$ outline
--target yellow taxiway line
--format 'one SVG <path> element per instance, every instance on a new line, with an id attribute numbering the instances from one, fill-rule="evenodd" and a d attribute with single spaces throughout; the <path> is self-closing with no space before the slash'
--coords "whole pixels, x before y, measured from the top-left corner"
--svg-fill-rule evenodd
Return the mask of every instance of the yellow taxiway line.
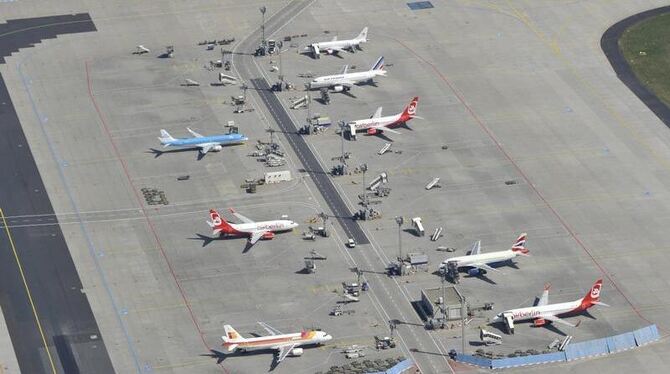
<path id="1" fill-rule="evenodd" d="M 9 243 L 13 252 L 22 281 L 30 304 L 32 309 L 33 314 L 46 351 L 51 368 L 53 374 L 57 373 L 56 367 L 49 349 L 43 329 L 28 285 L 18 253 L 16 249 L 2 208 L 0 208 L 0 219 L 1 219 L 9 240 Z"/>

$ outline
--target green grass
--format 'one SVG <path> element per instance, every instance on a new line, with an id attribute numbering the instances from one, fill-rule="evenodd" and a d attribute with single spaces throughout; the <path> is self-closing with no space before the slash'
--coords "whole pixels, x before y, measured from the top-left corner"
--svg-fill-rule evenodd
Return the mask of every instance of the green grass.
<path id="1" fill-rule="evenodd" d="M 666 13 L 645 20 L 633 25 L 626 30 L 618 41 L 619 47 L 624 57 L 631 67 L 639 81 L 657 95 L 666 105 L 670 106 L 670 13 Z"/>

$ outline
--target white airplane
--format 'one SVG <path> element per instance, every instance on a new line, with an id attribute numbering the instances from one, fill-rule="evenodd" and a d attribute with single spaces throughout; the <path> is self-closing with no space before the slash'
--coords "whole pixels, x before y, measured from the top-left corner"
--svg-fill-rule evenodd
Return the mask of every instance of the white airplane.
<path id="1" fill-rule="evenodd" d="M 200 83 L 194 80 L 187 78 L 185 79 L 185 83 L 181 84 L 184 86 L 200 86 Z"/>
<path id="2" fill-rule="evenodd" d="M 360 298 L 355 296 L 348 293 L 343 293 L 343 303 L 347 304 L 351 302 L 359 302 L 360 300 Z"/>
<path id="3" fill-rule="evenodd" d="M 224 330 L 226 335 L 222 336 L 223 346 L 230 352 L 237 349 L 243 351 L 258 349 L 270 349 L 277 350 L 276 363 L 279 364 L 288 356 L 301 356 L 304 350 L 299 346 L 310 345 L 320 345 L 332 340 L 332 336 L 322 331 L 309 330 L 296 333 L 284 334 L 276 329 L 262 322 L 257 322 L 268 332 L 268 336 L 249 338 L 243 338 L 231 325 L 224 325 Z"/>
<path id="4" fill-rule="evenodd" d="M 529 256 L 529 250 L 525 247 L 527 234 L 523 232 L 517 239 L 511 249 L 507 250 L 481 254 L 481 241 L 476 241 L 468 255 L 450 258 L 442 262 L 440 269 L 448 268 L 449 263 L 455 263 L 457 268 L 467 268 L 468 275 L 475 276 L 481 274 L 485 274 L 487 270 L 501 272 L 488 264 L 493 264 L 511 260 L 518 256 Z"/>
<path id="5" fill-rule="evenodd" d="M 219 82 L 223 85 L 230 84 L 235 85 L 238 83 L 238 79 L 236 77 L 224 74 L 225 73 L 219 73 Z"/>
<path id="6" fill-rule="evenodd" d="M 142 45 L 138 45 L 136 48 L 136 52 L 135 50 L 134 54 L 143 54 L 151 52 L 149 51 L 151 50 L 147 48 Z"/>
<path id="7" fill-rule="evenodd" d="M 161 137 L 158 138 L 164 147 L 198 148 L 202 155 L 207 154 L 210 150 L 216 152 L 221 151 L 224 145 L 242 144 L 249 139 L 242 134 L 234 133 L 209 136 L 204 136 L 188 128 L 187 131 L 194 137 L 190 138 L 174 138 L 164 129 L 160 129 Z"/>
<path id="8" fill-rule="evenodd" d="M 230 209 L 231 213 L 243 223 L 233 224 L 228 222 L 218 214 L 217 210 L 211 209 L 210 214 L 211 221 L 206 221 L 213 230 L 213 235 L 248 236 L 251 246 L 261 239 L 269 240 L 274 238 L 274 233 L 289 231 L 298 226 L 296 222 L 289 220 L 277 220 L 256 222 Z"/>
<path id="9" fill-rule="evenodd" d="M 508 328 L 508 332 L 514 334 L 514 322 L 532 320 L 535 327 L 539 327 L 545 325 L 547 321 L 559 323 L 572 327 L 577 327 L 580 322 L 573 324 L 558 317 L 563 316 L 577 315 L 595 305 L 610 306 L 600 301 L 600 295 L 602 287 L 602 279 L 598 279 L 584 298 L 569 302 L 554 304 L 548 304 L 549 291 L 550 285 L 545 286 L 543 293 L 537 300 L 534 306 L 530 307 L 507 310 L 496 315 L 489 323 L 497 323 L 504 322 Z"/>
<path id="10" fill-rule="evenodd" d="M 387 131 L 396 134 L 402 134 L 394 129 L 393 128 L 403 125 L 410 120 L 414 118 L 422 118 L 415 115 L 416 113 L 419 97 L 414 97 L 401 113 L 389 116 L 382 117 L 382 107 L 379 107 L 371 117 L 367 119 L 363 119 L 349 122 L 348 125 L 350 130 L 350 134 L 352 138 L 356 136 L 356 132 L 361 131 L 366 131 L 368 135 L 375 135 Z"/>
<path id="11" fill-rule="evenodd" d="M 378 76 L 386 76 L 387 72 L 384 69 L 384 58 L 382 55 L 369 70 L 360 72 L 348 73 L 348 65 L 345 65 L 340 73 L 335 75 L 320 76 L 307 83 L 306 84 L 306 88 L 310 90 L 325 88 L 331 89 L 335 92 L 349 91 L 355 84 L 367 81 L 373 81 L 374 78 Z"/>
<path id="12" fill-rule="evenodd" d="M 344 50 L 355 52 L 355 48 L 360 48 L 360 43 L 367 43 L 367 37 L 368 27 L 365 27 L 359 34 L 358 36 L 352 39 L 344 40 L 338 40 L 336 35 L 331 41 L 313 43 L 306 47 L 305 48 L 305 52 L 312 53 L 315 58 L 319 58 L 321 52 L 331 55 L 333 54 L 337 54 Z"/>

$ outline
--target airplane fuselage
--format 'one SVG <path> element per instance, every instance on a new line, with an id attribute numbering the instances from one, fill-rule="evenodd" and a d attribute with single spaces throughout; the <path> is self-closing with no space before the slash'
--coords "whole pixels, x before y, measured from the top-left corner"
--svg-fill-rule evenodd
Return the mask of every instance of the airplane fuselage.
<path id="1" fill-rule="evenodd" d="M 275 232 L 279 232 L 288 231 L 298 226 L 298 224 L 292 221 L 288 220 L 274 220 L 270 221 L 265 221 L 249 223 L 231 224 L 229 225 L 234 229 L 241 233 L 250 233 L 256 231 Z"/>
<path id="2" fill-rule="evenodd" d="M 313 49 L 315 47 L 319 50 L 323 51 L 327 51 L 330 49 L 344 49 L 351 48 L 360 44 L 360 42 L 353 40 L 342 40 L 340 41 L 332 41 L 313 43 L 312 45 Z"/>
<path id="3" fill-rule="evenodd" d="M 506 261 L 514 258 L 518 256 L 515 252 L 511 250 L 500 251 L 466 256 L 453 257 L 442 262 L 443 266 L 450 262 L 456 262 L 458 267 L 463 267 L 472 266 L 476 264 L 488 264 Z"/>
<path id="4" fill-rule="evenodd" d="M 262 349 L 277 349 L 282 346 L 289 346 L 294 345 L 296 347 L 313 344 L 322 344 L 332 339 L 333 337 L 322 331 L 309 331 L 302 333 L 296 333 L 249 338 L 237 341 L 228 341 L 223 343 L 223 346 L 227 348 L 247 350 Z"/>
<path id="5" fill-rule="evenodd" d="M 384 70 L 367 70 L 369 71 L 322 76 L 316 78 L 309 83 L 308 88 L 311 89 L 327 88 L 345 84 L 349 84 L 352 82 L 357 83 L 370 80 L 380 75 L 385 77 L 386 71 Z"/>
<path id="6" fill-rule="evenodd" d="M 165 141 L 163 145 L 177 147 L 197 147 L 203 144 L 212 144 L 227 145 L 242 144 L 249 139 L 241 134 L 226 134 L 224 135 L 218 135 L 203 137 L 180 138 L 169 141 Z"/>
<path id="7" fill-rule="evenodd" d="M 563 315 L 576 313 L 582 310 L 582 300 L 575 300 L 575 301 L 539 306 L 520 308 L 508 310 L 501 314 L 511 314 L 515 322 L 531 320 L 541 317 L 546 314 L 553 315 L 559 317 Z"/>
<path id="8" fill-rule="evenodd" d="M 358 120 L 350 122 L 348 126 L 354 126 L 355 131 L 362 131 L 371 128 L 391 127 L 394 125 L 402 123 L 401 118 L 401 114 L 396 114 L 396 115 L 374 118 Z"/>

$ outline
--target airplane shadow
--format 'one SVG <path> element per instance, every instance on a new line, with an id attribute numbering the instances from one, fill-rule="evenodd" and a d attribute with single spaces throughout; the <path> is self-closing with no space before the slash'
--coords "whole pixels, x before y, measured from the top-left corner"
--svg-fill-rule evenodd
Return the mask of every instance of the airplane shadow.
<path id="1" fill-rule="evenodd" d="M 199 240 L 203 242 L 201 247 L 205 247 L 211 243 L 215 241 L 232 240 L 236 239 L 240 239 L 239 237 L 231 236 L 217 236 L 213 237 L 205 235 L 199 233 L 195 233 L 196 237 L 191 237 L 187 239 L 192 240 Z"/>
<path id="2" fill-rule="evenodd" d="M 473 276 L 469 275 L 466 275 L 465 278 L 477 278 L 492 285 L 497 285 L 497 283 L 485 275 L 480 273 L 478 274 Z"/>
<path id="3" fill-rule="evenodd" d="M 272 371 L 278 366 L 277 357 L 273 349 L 261 349 L 250 351 L 241 351 L 239 350 L 234 352 L 226 353 L 216 350 L 210 348 L 210 353 L 204 353 L 199 356 L 215 358 L 217 360 L 217 364 L 221 364 L 225 360 L 232 358 L 239 357 L 244 357 L 262 355 L 273 354 L 273 359 L 270 366 L 268 371 Z"/>
<path id="4" fill-rule="evenodd" d="M 154 154 L 154 158 L 157 158 L 164 154 L 168 153 L 172 153 L 191 152 L 195 150 L 197 150 L 197 148 L 181 148 L 179 149 L 161 150 L 153 148 L 150 148 L 149 151 L 145 152 L 146 153 Z M 200 161 L 206 155 L 201 152 L 197 151 L 197 160 Z"/>
<path id="5" fill-rule="evenodd" d="M 388 142 L 393 143 L 394 141 L 394 140 L 390 138 L 383 134 L 383 132 L 378 132 L 371 136 L 374 136 L 380 138 Z"/>
<path id="6" fill-rule="evenodd" d="M 397 319 L 393 319 L 392 322 L 396 325 L 407 325 L 420 327 L 424 328 L 426 326 L 423 324 L 416 323 L 403 321 Z"/>

